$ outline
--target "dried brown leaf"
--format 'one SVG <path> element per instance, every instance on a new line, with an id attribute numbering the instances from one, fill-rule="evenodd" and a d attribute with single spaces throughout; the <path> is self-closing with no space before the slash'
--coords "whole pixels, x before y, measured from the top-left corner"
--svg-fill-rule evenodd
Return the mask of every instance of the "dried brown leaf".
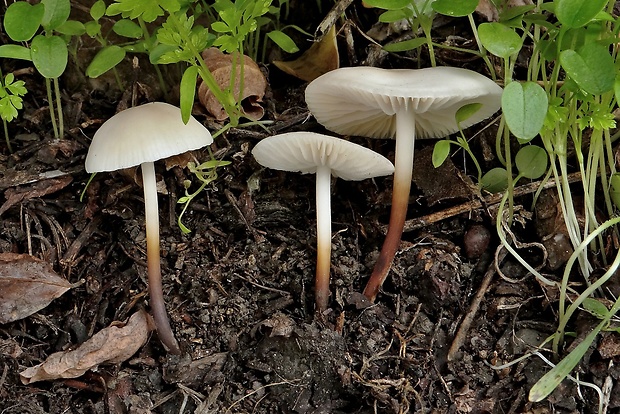
<path id="1" fill-rule="evenodd" d="M 141 310 L 132 315 L 126 324 L 116 322 L 96 334 L 90 339 L 81 345 L 76 350 L 55 353 L 49 356 L 46 361 L 33 367 L 28 368 L 20 373 L 20 377 L 23 384 L 28 384 L 39 381 L 63 378 L 73 378 L 81 376 L 87 371 L 95 368 L 102 364 L 116 364 L 127 360 L 134 354 L 146 343 L 149 333 L 152 329 L 148 315 L 145 311 Z"/>
<path id="2" fill-rule="evenodd" d="M 19 203 L 25 200 L 42 197 L 63 189 L 72 182 L 72 177 L 68 175 L 63 177 L 41 180 L 27 187 L 11 188 L 5 191 L 4 195 L 7 200 L 0 208 L 0 215 L 7 211 L 10 207 Z"/>
<path id="3" fill-rule="evenodd" d="M 267 80 L 256 63 L 248 55 L 243 55 L 244 62 L 243 91 L 241 95 L 241 104 L 244 115 L 250 119 L 255 120 L 262 119 L 265 109 L 260 106 L 267 87 Z M 216 48 L 209 48 L 202 52 L 202 56 L 207 66 L 221 89 L 228 89 L 233 73 L 233 58 L 238 59 L 239 55 L 225 54 Z M 209 113 L 219 121 L 227 119 L 228 115 L 205 83 L 201 81 L 198 91 L 199 100 Z M 241 65 L 237 64 L 235 76 L 235 86 L 233 92 L 235 97 L 239 96 L 241 82 L 240 81 Z"/>
<path id="4" fill-rule="evenodd" d="M 476 10 L 477 13 L 482 16 L 488 21 L 499 21 L 499 11 L 490 0 L 480 0 Z M 504 7 L 508 8 L 533 4 L 532 0 L 509 0 Z"/>
<path id="5" fill-rule="evenodd" d="M 321 75 L 339 67 L 339 55 L 336 38 L 336 33 L 335 26 L 332 26 L 320 42 L 315 43 L 296 60 L 286 62 L 282 61 L 275 61 L 273 62 L 278 68 L 286 73 L 308 82 L 312 81 Z"/>
<path id="6" fill-rule="evenodd" d="M 72 287 L 68 281 L 56 274 L 50 264 L 27 254 L 0 253 L 0 323 L 7 323 L 24 318 L 44 308 L 53 300 L 59 297 Z"/>

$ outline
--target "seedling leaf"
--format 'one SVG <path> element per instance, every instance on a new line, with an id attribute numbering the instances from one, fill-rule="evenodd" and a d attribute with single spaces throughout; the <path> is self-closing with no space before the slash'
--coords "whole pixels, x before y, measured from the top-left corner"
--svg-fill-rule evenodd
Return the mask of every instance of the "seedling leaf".
<path id="1" fill-rule="evenodd" d="M 483 175 L 481 182 L 482 188 L 491 193 L 498 193 L 506 190 L 508 183 L 508 174 L 506 169 L 497 167 L 492 169 Z"/>
<path id="2" fill-rule="evenodd" d="M 441 166 L 445 161 L 449 155 L 451 144 L 449 140 L 440 140 L 435 144 L 432 155 L 432 162 L 434 167 L 437 168 Z"/>
<path id="3" fill-rule="evenodd" d="M 374 7 L 386 10 L 397 10 L 402 9 L 408 6 L 411 2 L 411 0 L 365 0 L 365 3 L 373 7 Z"/>
<path id="4" fill-rule="evenodd" d="M 506 59 L 518 53 L 521 49 L 523 40 L 518 34 L 509 27 L 500 23 L 494 22 L 492 23 L 483 23 L 479 25 L 478 29 L 481 42 L 486 49 L 491 53 L 496 56 Z"/>
<path id="5" fill-rule="evenodd" d="M 539 402 L 551 394 L 557 387 L 570 373 L 583 357 L 604 325 L 608 323 L 608 320 L 604 320 L 588 334 L 584 340 L 580 343 L 563 359 L 553 368 L 539 379 L 535 385 L 530 389 L 529 398 L 529 402 Z"/>
<path id="6" fill-rule="evenodd" d="M 43 4 L 31 5 L 24 1 L 18 1 L 9 5 L 5 12 L 4 21 L 4 28 L 8 36 L 15 41 L 29 41 L 35 35 L 41 24 L 45 10 Z"/>
<path id="7" fill-rule="evenodd" d="M 283 32 L 279 30 L 274 30 L 267 33 L 267 36 L 283 50 L 288 53 L 295 53 L 299 51 L 299 49 L 295 43 L 292 38 L 291 38 Z"/>
<path id="8" fill-rule="evenodd" d="M 198 73 L 198 67 L 194 66 L 190 66 L 184 71 L 180 84 L 180 106 L 183 122 L 187 123 L 190 117 L 195 98 Z"/>
<path id="9" fill-rule="evenodd" d="M 602 94 L 611 90 L 614 88 L 616 73 L 613 59 L 605 46 L 593 42 L 584 45 L 579 51 L 569 50 L 562 51 L 559 58 L 562 66 L 579 87 L 591 94 Z"/>
<path id="10" fill-rule="evenodd" d="M 400 52 L 412 50 L 417 48 L 427 43 L 427 39 L 422 37 L 416 38 L 396 43 L 388 44 L 384 46 L 384 49 L 389 52 Z"/>
<path id="11" fill-rule="evenodd" d="M 91 78 L 96 78 L 118 65 L 124 58 L 126 54 L 124 49 L 116 45 L 111 45 L 103 48 L 98 52 L 89 65 L 86 70 L 86 75 Z"/>
<path id="12" fill-rule="evenodd" d="M 557 18 L 564 27 L 571 28 L 578 28 L 584 26 L 597 16 L 603 9 L 608 2 L 607 0 L 590 0 L 586 1 L 580 0 L 555 0 L 555 13 Z"/>
<path id="13" fill-rule="evenodd" d="M 136 39 L 140 39 L 143 35 L 142 30 L 139 25 L 132 21 L 127 19 L 120 19 L 113 25 L 112 30 L 117 34 L 124 37 Z"/>
<path id="14" fill-rule="evenodd" d="M 41 2 L 44 6 L 44 13 L 41 25 L 48 31 L 54 30 L 69 19 L 71 8 L 70 0 L 43 0 Z"/>
<path id="15" fill-rule="evenodd" d="M 620 173 L 615 173 L 611 176 L 610 181 L 610 196 L 613 203 L 616 207 L 616 208 L 620 208 Z"/>
<path id="16" fill-rule="evenodd" d="M 80 36 L 86 33 L 86 29 L 83 23 L 75 20 L 67 20 L 56 28 L 55 31 L 61 34 L 71 36 Z"/>
<path id="17" fill-rule="evenodd" d="M 507 124 L 511 132 L 523 143 L 527 142 L 532 139 L 540 132 L 546 117 L 548 105 L 548 101 L 547 94 L 541 86 L 534 82 L 528 82 L 520 83 L 515 81 L 508 84 L 504 89 L 502 96 L 501 103 L 504 116 Z"/>
<path id="18" fill-rule="evenodd" d="M 432 8 L 438 13 L 449 16 L 456 17 L 461 17 L 466 16 L 474 12 L 477 6 L 478 6 L 479 0 L 462 0 L 458 1 L 450 0 L 435 0 L 432 4 Z"/>
<path id="19" fill-rule="evenodd" d="M 458 125 L 459 124 L 470 118 L 472 116 L 482 107 L 482 103 L 471 103 L 463 106 L 458 109 L 455 115 L 455 119 Z"/>
<path id="20" fill-rule="evenodd" d="M 515 158 L 515 164 L 521 176 L 530 179 L 537 179 L 544 175 L 547 169 L 548 161 L 548 153 L 542 148 L 535 145 L 528 145 L 520 149 Z"/>
<path id="21" fill-rule="evenodd" d="M 63 39 L 57 36 L 46 36 L 38 35 L 33 38 L 31 45 L 32 60 L 39 73 L 46 78 L 58 78 L 64 71 L 66 67 L 68 59 L 68 52 L 66 44 Z"/>
<path id="22" fill-rule="evenodd" d="M 7 45 L 0 45 L 0 58 L 18 59 L 30 61 L 32 60 L 31 53 L 30 49 L 22 46 L 9 44 Z"/>

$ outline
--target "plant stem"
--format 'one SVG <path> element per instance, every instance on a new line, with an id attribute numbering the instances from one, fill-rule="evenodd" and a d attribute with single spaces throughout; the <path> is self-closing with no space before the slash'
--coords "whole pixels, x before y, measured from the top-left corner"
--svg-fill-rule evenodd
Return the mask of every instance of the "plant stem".
<path id="1" fill-rule="evenodd" d="M 52 81 L 56 97 L 56 106 L 57 106 L 56 110 L 58 114 L 59 136 L 61 140 L 64 136 L 64 119 L 60 91 L 58 78 L 51 79 Z"/>
<path id="2" fill-rule="evenodd" d="M 9 136 L 8 129 L 7 121 L 3 118 L 2 120 L 3 124 L 3 128 L 6 142 L 9 153 L 13 154 L 13 150 L 11 145 Z"/>
<path id="3" fill-rule="evenodd" d="M 54 102 L 52 94 L 52 90 L 51 81 L 49 78 L 45 78 L 45 80 L 48 102 L 49 110 L 51 118 L 53 132 L 56 139 L 59 139 L 59 133 L 56 121 L 54 110 Z"/>

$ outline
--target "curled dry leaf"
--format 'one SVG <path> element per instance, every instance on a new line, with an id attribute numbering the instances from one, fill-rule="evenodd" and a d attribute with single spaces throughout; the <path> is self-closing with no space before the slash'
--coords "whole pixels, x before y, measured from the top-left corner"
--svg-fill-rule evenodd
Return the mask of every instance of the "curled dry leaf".
<path id="1" fill-rule="evenodd" d="M 274 65 L 284 72 L 303 80 L 309 82 L 315 79 L 321 75 L 339 67 L 339 55 L 337 43 L 335 26 L 332 26 L 319 43 L 315 43 L 296 60 L 286 62 L 282 61 L 273 61 Z"/>
<path id="2" fill-rule="evenodd" d="M 28 384 L 39 381 L 63 378 L 73 378 L 81 376 L 87 371 L 105 363 L 116 364 L 127 360 L 145 344 L 152 328 L 148 314 L 141 310 L 132 315 L 126 324 L 116 322 L 96 334 L 90 339 L 81 345 L 76 350 L 55 353 L 49 356 L 45 362 L 20 372 L 20 377 L 23 384 Z"/>
<path id="3" fill-rule="evenodd" d="M 56 274 L 49 263 L 26 254 L 0 253 L 0 323 L 7 323 L 27 317 L 46 307 L 50 302 L 63 294 L 73 286 L 68 281 Z"/>
<path id="4" fill-rule="evenodd" d="M 267 80 L 256 63 L 248 55 L 243 55 L 244 66 L 243 71 L 243 92 L 241 96 L 241 104 L 244 115 L 250 119 L 255 120 L 262 119 L 265 110 L 260 105 L 267 86 Z M 209 48 L 202 52 L 202 56 L 207 66 L 221 89 L 228 89 L 233 75 L 233 58 L 238 59 L 239 54 L 225 54 L 216 48 Z M 209 113 L 219 121 L 225 120 L 229 116 L 204 82 L 200 82 L 198 93 L 199 100 Z M 238 98 L 240 91 L 240 84 L 241 64 L 236 64 L 234 96 Z"/>

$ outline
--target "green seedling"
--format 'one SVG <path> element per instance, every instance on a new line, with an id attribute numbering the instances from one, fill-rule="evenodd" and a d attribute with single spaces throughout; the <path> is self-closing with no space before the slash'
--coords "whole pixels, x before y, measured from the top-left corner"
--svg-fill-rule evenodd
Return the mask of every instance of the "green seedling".
<path id="1" fill-rule="evenodd" d="M 179 227 L 185 235 L 192 231 L 182 223 L 183 216 L 192 200 L 202 192 L 207 186 L 218 178 L 217 168 L 230 165 L 229 161 L 210 160 L 199 165 L 190 162 L 187 166 L 190 172 L 194 174 L 198 178 L 201 183 L 200 187 L 195 191 L 190 193 L 189 189 L 192 183 L 188 180 L 184 181 L 185 189 L 185 196 L 179 198 L 178 203 L 184 205 L 177 221 Z"/>
<path id="2" fill-rule="evenodd" d="M 416 33 L 420 29 L 424 32 L 424 37 L 412 39 L 384 46 L 385 50 L 392 52 L 400 52 L 418 49 L 425 44 L 428 48 L 430 61 L 432 66 L 436 66 L 436 59 L 431 34 L 432 25 L 435 13 L 432 7 L 431 7 L 435 0 L 367 0 L 364 2 L 371 6 L 385 10 L 379 17 L 379 21 L 385 23 L 393 23 L 400 20 L 406 20 L 409 24 L 413 33 Z"/>
<path id="3" fill-rule="evenodd" d="M 23 108 L 22 98 L 27 92 L 24 81 L 16 80 L 12 73 L 7 74 L 2 81 L 2 75 L 0 72 L 0 117 L 3 123 L 3 127 L 6 143 L 8 148 L 11 153 L 13 152 L 9 136 L 7 123 L 10 122 L 18 116 L 18 111 Z"/>
<path id="4" fill-rule="evenodd" d="M 31 5 L 23 1 L 14 2 L 7 8 L 4 18 L 4 24 L 7 35 L 16 42 L 30 42 L 30 57 L 22 52 L 13 56 L 32 61 L 36 69 L 45 79 L 54 136 L 58 139 L 64 135 L 64 125 L 58 78 L 65 72 L 68 60 L 68 49 L 67 44 L 73 33 L 80 34 L 81 23 L 68 20 L 71 8 L 70 0 L 43 0 L 40 4 Z M 37 34 L 41 29 L 43 33 Z M 13 49 L 14 53 L 18 49 Z"/>

